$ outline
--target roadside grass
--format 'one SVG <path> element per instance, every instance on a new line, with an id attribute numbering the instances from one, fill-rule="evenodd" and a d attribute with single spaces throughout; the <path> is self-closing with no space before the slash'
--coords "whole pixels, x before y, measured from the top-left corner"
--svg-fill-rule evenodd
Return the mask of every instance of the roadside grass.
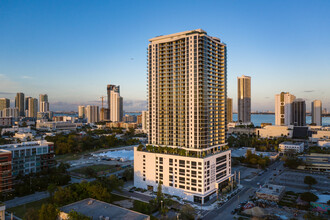
<path id="1" fill-rule="evenodd" d="M 12 212 L 13 212 L 15 216 L 22 218 L 23 218 L 25 213 L 31 208 L 33 208 L 37 210 L 40 209 L 43 204 L 47 204 L 49 200 L 47 199 L 49 198 L 44 198 L 46 199 L 43 199 L 22 205 L 11 208 L 9 208 L 5 211 Z"/>
<path id="2" fill-rule="evenodd" d="M 114 202 L 118 201 L 127 200 L 128 198 L 121 196 L 120 196 L 116 194 L 111 193 L 111 201 Z"/>
<path id="3" fill-rule="evenodd" d="M 86 169 L 92 169 L 94 172 L 107 171 L 114 169 L 117 166 L 113 165 L 99 164 L 95 165 L 93 165 L 85 167 L 75 169 L 70 172 L 72 172 L 82 174 L 86 174 Z"/>

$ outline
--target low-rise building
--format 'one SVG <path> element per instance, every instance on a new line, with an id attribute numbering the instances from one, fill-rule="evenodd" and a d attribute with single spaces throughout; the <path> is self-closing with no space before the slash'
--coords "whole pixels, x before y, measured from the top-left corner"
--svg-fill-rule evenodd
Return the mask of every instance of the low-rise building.
<path id="1" fill-rule="evenodd" d="M 311 126 L 310 125 L 309 130 L 311 134 L 309 138 L 310 141 L 315 142 L 316 142 L 321 139 L 329 139 L 330 137 L 330 127 L 315 126 Z"/>
<path id="2" fill-rule="evenodd" d="M 330 148 L 330 139 L 320 139 L 319 141 L 318 139 L 317 145 L 322 148 Z"/>
<path id="3" fill-rule="evenodd" d="M 11 126 L 14 124 L 15 119 L 12 117 L 0 117 L 0 127 L 4 127 Z"/>
<path id="4" fill-rule="evenodd" d="M 304 150 L 304 143 L 302 142 L 294 142 L 296 143 L 290 142 L 283 142 L 279 144 L 279 150 L 282 154 L 283 153 L 291 151 L 297 153 L 302 153 Z"/>
<path id="5" fill-rule="evenodd" d="M 244 127 L 229 127 L 228 130 L 228 132 L 226 133 L 231 134 L 241 134 L 252 135 L 256 134 L 256 128 Z"/>
<path id="6" fill-rule="evenodd" d="M 330 154 L 325 154 L 311 153 L 311 154 L 298 157 L 300 158 L 304 161 L 304 165 L 303 166 L 299 166 L 298 169 L 303 169 L 315 171 L 326 172 L 330 172 Z"/>
<path id="7" fill-rule="evenodd" d="M 14 144 L 0 145 L 0 149 L 11 151 L 12 155 L 12 176 L 15 177 L 19 174 L 25 175 L 31 173 L 39 172 L 43 170 L 47 169 L 55 164 L 54 157 L 55 157 L 54 150 L 54 145 L 52 142 L 48 142 L 44 140 L 45 141 L 33 141 Z"/>
<path id="8" fill-rule="evenodd" d="M 3 128 L 1 131 L 1 135 L 3 135 L 3 134 L 8 132 L 13 133 L 17 133 L 15 132 L 22 133 L 31 133 L 31 128 L 30 126 L 26 127 L 13 126 L 10 128 Z"/>
<path id="9" fill-rule="evenodd" d="M 288 126 L 272 126 L 268 125 L 262 128 L 257 128 L 256 131 L 256 135 L 259 137 L 263 138 L 278 137 L 286 136 L 287 137 L 292 137 L 292 134 L 293 128 Z"/>
<path id="10" fill-rule="evenodd" d="M 37 121 L 36 128 L 36 129 L 40 130 L 49 131 L 68 130 L 76 130 L 77 128 L 77 124 L 75 123 L 69 122 L 71 121 L 65 122 L 61 121 L 55 122 L 45 122 Z"/>
<path id="11" fill-rule="evenodd" d="M 161 180 L 163 192 L 172 195 L 179 196 L 185 200 L 197 203 L 205 203 L 217 196 L 217 192 L 227 186 L 229 182 L 233 181 L 233 174 L 231 174 L 231 150 L 223 150 L 205 157 L 197 157 L 197 154 L 202 152 L 197 150 L 196 156 L 188 156 L 188 148 L 187 152 L 181 155 L 168 153 L 158 153 L 144 149 L 138 149 L 138 147 L 134 147 L 134 186 L 140 188 L 156 192 L 157 190 L 158 184 Z M 181 151 L 185 148 L 179 148 L 165 147 L 164 150 Z M 161 146 L 154 146 L 149 145 L 145 148 L 157 148 Z"/>
<path id="12" fill-rule="evenodd" d="M 106 125 L 106 127 L 111 128 L 115 127 L 128 129 L 131 128 L 135 128 L 133 129 L 137 128 L 137 124 L 136 123 L 132 123 L 116 122 L 107 122 Z"/>
<path id="13" fill-rule="evenodd" d="M 0 149 L 0 193 L 5 192 L 11 191 L 12 189 L 13 182 L 12 181 L 12 152 L 7 150 Z"/>
<path id="14" fill-rule="evenodd" d="M 270 184 L 267 183 L 257 190 L 256 193 L 257 198 L 272 201 L 279 202 L 283 196 L 285 191 L 285 186 L 276 185 Z"/>
<path id="15" fill-rule="evenodd" d="M 89 198 L 61 207 L 60 210 L 59 220 L 68 220 L 70 211 L 75 211 L 79 213 L 89 217 L 96 220 L 123 220 L 127 219 L 132 220 L 149 220 L 150 216 L 140 213 L 127 209 L 112 204 Z"/>
<path id="16" fill-rule="evenodd" d="M 31 133 L 15 133 L 15 135 L 13 137 L 20 140 L 21 141 L 26 141 L 30 140 L 30 142 L 33 138 L 33 134 Z"/>

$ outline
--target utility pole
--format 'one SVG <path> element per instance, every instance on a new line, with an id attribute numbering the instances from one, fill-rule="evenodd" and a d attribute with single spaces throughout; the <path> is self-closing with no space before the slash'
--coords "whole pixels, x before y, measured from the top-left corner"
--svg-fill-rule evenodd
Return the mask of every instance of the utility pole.
<path id="1" fill-rule="evenodd" d="M 240 170 L 238 173 L 238 178 L 239 184 L 240 186 Z"/>

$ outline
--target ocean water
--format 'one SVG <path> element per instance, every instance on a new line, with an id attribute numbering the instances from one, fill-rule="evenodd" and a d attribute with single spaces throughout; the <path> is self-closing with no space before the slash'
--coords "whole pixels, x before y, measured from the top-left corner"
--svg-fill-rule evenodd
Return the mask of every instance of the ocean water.
<path id="1" fill-rule="evenodd" d="M 273 114 L 252 114 L 251 116 L 251 120 L 255 126 L 261 126 L 261 123 L 273 123 L 271 124 L 275 125 L 275 115 Z M 330 125 L 330 117 L 323 117 L 322 120 L 322 125 Z M 311 123 L 311 116 L 307 116 L 306 119 L 306 123 L 309 124 Z M 237 114 L 233 114 L 233 120 L 236 121 L 238 117 Z"/>

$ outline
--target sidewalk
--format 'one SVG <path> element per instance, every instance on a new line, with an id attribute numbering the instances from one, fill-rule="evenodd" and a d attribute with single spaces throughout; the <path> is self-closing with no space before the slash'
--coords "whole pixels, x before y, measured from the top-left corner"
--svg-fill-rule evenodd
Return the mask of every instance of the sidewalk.
<path id="1" fill-rule="evenodd" d="M 22 205 L 28 203 L 36 201 L 47 198 L 49 197 L 49 193 L 46 191 L 42 191 L 44 192 L 37 192 L 33 194 L 22 197 L 20 197 L 10 200 L 4 202 L 6 206 L 6 208 L 10 208 Z"/>

